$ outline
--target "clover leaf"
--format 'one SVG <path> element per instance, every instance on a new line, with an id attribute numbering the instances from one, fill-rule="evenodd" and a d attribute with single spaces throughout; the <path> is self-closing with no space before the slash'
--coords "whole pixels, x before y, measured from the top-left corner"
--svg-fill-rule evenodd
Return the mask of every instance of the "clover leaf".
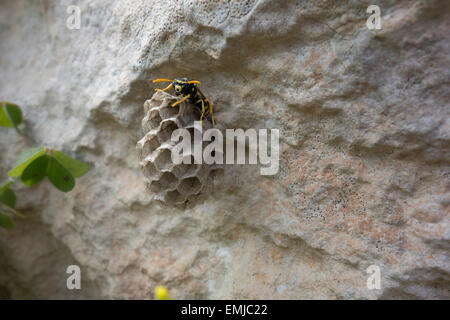
<path id="1" fill-rule="evenodd" d="M 17 126 L 21 124 L 23 120 L 22 112 L 20 108 L 16 105 L 8 102 L 0 102 L 0 126 L 7 127 L 13 127 L 17 129 Z"/>
<path id="2" fill-rule="evenodd" d="M 20 177 L 22 182 L 27 186 L 31 186 L 42 180 L 46 175 L 52 184 L 61 191 L 67 192 L 73 189 L 75 185 L 75 178 L 81 177 L 83 175 L 89 170 L 89 166 L 82 162 L 72 158 L 60 151 L 54 150 L 47 147 L 39 147 L 26 150 L 19 157 L 16 163 L 16 167 L 9 171 L 8 175 L 11 177 Z"/>
<path id="3" fill-rule="evenodd" d="M 1 187 L 0 188 L 0 203 L 1 203 L 6 206 L 12 208 L 14 208 L 16 203 L 16 197 L 13 191 L 7 187 L 13 182 L 9 182 Z M 5 214 L 0 212 L 0 227 L 10 230 L 14 228 L 14 224 L 11 218 Z"/>

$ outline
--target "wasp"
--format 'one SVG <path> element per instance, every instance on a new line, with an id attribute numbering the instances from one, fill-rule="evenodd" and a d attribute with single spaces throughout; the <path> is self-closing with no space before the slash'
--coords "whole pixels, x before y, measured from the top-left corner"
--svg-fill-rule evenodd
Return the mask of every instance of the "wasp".
<path id="1" fill-rule="evenodd" d="M 157 79 L 153 80 L 153 83 L 160 82 L 171 82 L 166 88 L 162 89 L 154 89 L 160 91 L 165 91 L 173 87 L 175 92 L 177 96 L 181 96 L 181 99 L 172 104 L 172 108 L 173 107 L 186 100 L 200 109 L 202 113 L 200 119 L 201 123 L 203 118 L 207 119 L 208 116 L 211 116 L 213 126 L 214 128 L 215 124 L 213 113 L 213 107 L 211 101 L 207 99 L 197 86 L 201 82 L 194 80 L 189 80 L 186 78 L 179 78 L 174 80 L 166 79 Z"/>

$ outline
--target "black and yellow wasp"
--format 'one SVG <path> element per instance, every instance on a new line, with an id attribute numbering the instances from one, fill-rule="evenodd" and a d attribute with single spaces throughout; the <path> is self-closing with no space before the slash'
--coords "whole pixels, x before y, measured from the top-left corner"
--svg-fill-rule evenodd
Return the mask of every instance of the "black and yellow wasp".
<path id="1" fill-rule="evenodd" d="M 215 126 L 212 104 L 210 100 L 206 98 L 197 86 L 201 82 L 193 80 L 190 81 L 186 78 L 180 78 L 172 80 L 168 79 L 157 79 L 153 80 L 153 83 L 160 82 L 171 82 L 166 88 L 162 89 L 154 89 L 160 91 L 165 91 L 173 87 L 176 95 L 178 96 L 182 96 L 182 98 L 176 102 L 172 104 L 172 108 L 173 107 L 182 102 L 186 100 L 190 103 L 196 106 L 201 109 L 202 115 L 201 113 L 200 122 L 204 117 L 206 120 L 208 116 L 211 116 L 213 126 Z"/>

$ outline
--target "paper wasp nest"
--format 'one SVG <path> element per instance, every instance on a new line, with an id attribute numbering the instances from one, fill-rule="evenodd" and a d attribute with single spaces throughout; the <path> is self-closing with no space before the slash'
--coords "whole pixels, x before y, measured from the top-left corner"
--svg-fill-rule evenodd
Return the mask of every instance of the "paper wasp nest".
<path id="1" fill-rule="evenodd" d="M 168 205 L 180 205 L 198 198 L 203 191 L 212 186 L 210 173 L 218 167 L 205 164 L 194 164 L 193 149 L 189 155 L 192 164 L 183 164 L 174 165 L 171 158 L 171 150 L 178 142 L 171 142 L 172 132 L 178 128 L 184 128 L 189 130 L 191 135 L 191 142 L 193 142 L 194 132 L 194 121 L 199 121 L 201 113 L 198 108 L 186 102 L 181 103 L 175 107 L 171 106 L 178 98 L 164 92 L 159 91 L 154 94 L 150 100 L 145 101 L 144 106 L 145 115 L 142 121 L 142 127 L 145 135 L 137 144 L 140 166 L 145 177 L 146 186 L 156 199 L 161 201 Z M 211 122 L 203 119 L 203 131 L 212 127 Z"/>

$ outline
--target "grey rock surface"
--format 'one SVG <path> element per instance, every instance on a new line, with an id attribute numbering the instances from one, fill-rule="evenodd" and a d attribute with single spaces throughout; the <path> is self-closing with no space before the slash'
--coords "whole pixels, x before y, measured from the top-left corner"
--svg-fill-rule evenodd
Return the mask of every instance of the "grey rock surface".
<path id="1" fill-rule="evenodd" d="M 450 87 L 450 4 L 446 1 L 378 1 L 382 15 L 382 30 L 369 30 L 366 26 L 368 1 L 271 1 L 267 0 L 177 1 L 45 1 L 4 0 L 0 4 L 0 99 L 15 102 L 24 109 L 26 139 L 12 130 L 0 128 L 0 177 L 5 177 L 21 150 L 36 143 L 59 149 L 91 165 L 91 172 L 77 180 L 75 189 L 65 195 L 43 182 L 29 189 L 17 184 L 18 208 L 30 218 L 16 221 L 15 231 L 0 230 L 0 298 L 105 298 L 150 299 L 155 285 L 166 285 L 174 298 L 360 299 L 395 298 L 449 299 L 450 269 L 449 251 Z M 257 166 L 226 166 L 205 201 L 184 209 L 164 207 L 153 202 L 145 187 L 135 147 L 142 134 L 143 103 L 153 95 L 152 79 L 185 77 L 202 81 L 202 91 L 214 102 L 216 122 L 227 128 L 279 128 L 281 149 L 280 170 L 276 176 L 261 176 Z M 66 265 L 77 264 L 82 268 L 83 282 L 82 291 L 67 291 L 64 284 Z M 375 264 L 381 269 L 381 290 L 368 290 L 366 268 Z M 66 26 L 70 4 L 81 8 L 81 28 L 73 31 Z"/>

